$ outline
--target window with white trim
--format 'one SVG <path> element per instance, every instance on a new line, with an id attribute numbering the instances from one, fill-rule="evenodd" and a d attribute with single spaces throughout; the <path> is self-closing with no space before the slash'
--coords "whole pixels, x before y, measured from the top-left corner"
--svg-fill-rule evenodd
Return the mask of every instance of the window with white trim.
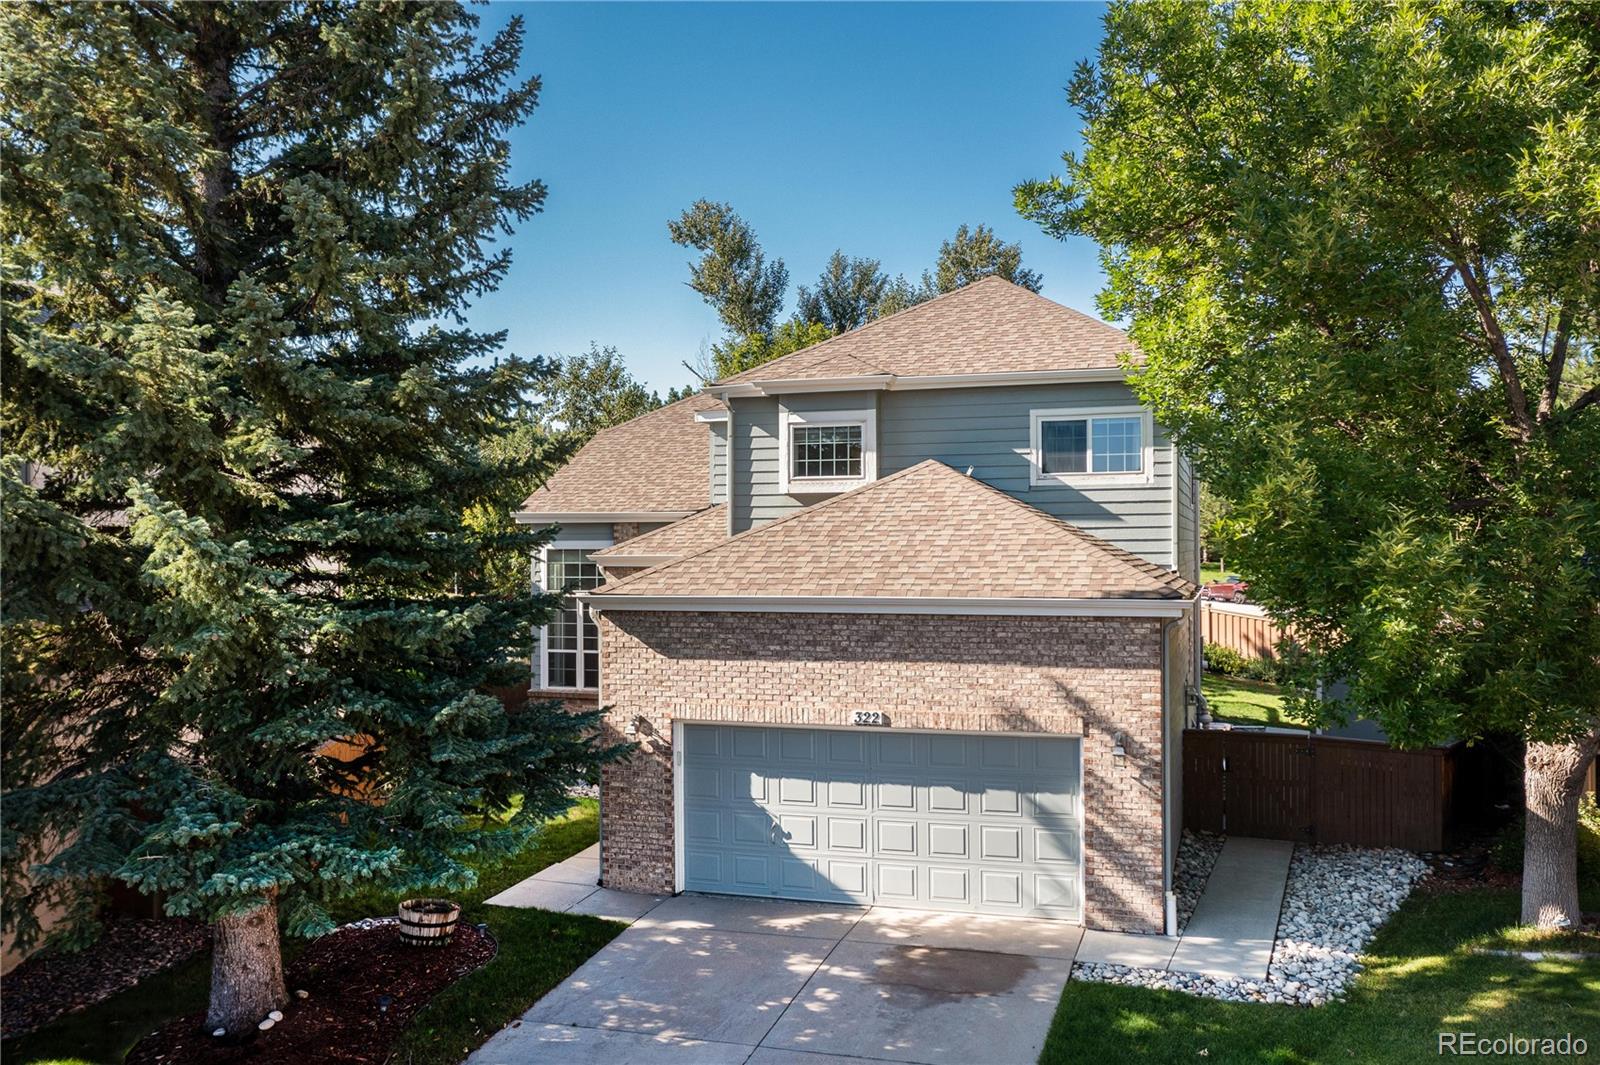
<path id="1" fill-rule="evenodd" d="M 1152 426 L 1149 412 L 1134 407 L 1096 411 L 1076 410 L 1033 410 L 1031 420 L 1032 484 L 1064 483 L 1082 486 L 1101 484 L 1148 484 L 1153 480 Z"/>
<path id="2" fill-rule="evenodd" d="M 589 558 L 589 549 L 553 548 L 544 551 L 544 588 L 565 595 L 555 618 L 544 627 L 541 638 L 542 662 L 541 688 L 591 690 L 598 687 L 599 667 L 599 649 L 598 628 L 587 607 L 569 593 L 596 587 L 605 582 L 599 566 Z"/>
<path id="3" fill-rule="evenodd" d="M 784 410 L 780 422 L 780 492 L 799 495 L 845 491 L 876 479 L 876 449 L 875 410 L 816 412 L 800 412 Z"/>

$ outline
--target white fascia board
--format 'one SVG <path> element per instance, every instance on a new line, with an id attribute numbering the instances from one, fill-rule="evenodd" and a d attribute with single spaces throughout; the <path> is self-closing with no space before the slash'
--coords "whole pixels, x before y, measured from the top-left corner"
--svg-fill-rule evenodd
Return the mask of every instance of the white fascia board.
<path id="1" fill-rule="evenodd" d="M 625 592 L 603 593 L 580 593 L 576 596 L 595 611 L 613 610 L 731 612 L 895 614 L 998 616 L 1061 616 L 1181 618 L 1193 605 L 1193 600 L 1152 599 L 982 598 L 797 596 L 705 596 L 633 595 Z"/>
<path id="2" fill-rule="evenodd" d="M 1120 367 L 1105 368 L 1069 369 L 1062 370 L 965 374 L 904 376 L 895 378 L 889 389 L 894 390 L 915 390 L 1067 383 L 1119 382 L 1125 380 L 1126 372 Z"/>
<path id="3" fill-rule="evenodd" d="M 728 421 L 728 413 L 726 409 L 721 409 L 717 410 L 708 410 L 696 412 L 694 416 L 695 421 L 701 423 L 720 423 Z"/>
<path id="4" fill-rule="evenodd" d="M 680 554 L 642 554 L 628 555 L 624 554 L 610 555 L 603 554 L 593 557 L 593 561 L 605 568 L 618 568 L 651 567 L 675 561 L 684 556 Z"/>
<path id="5" fill-rule="evenodd" d="M 897 390 L 916 390 L 1074 383 L 1119 382 L 1126 380 L 1126 371 L 1120 367 L 1036 371 L 927 375 L 863 375 L 829 378 L 767 380 L 707 388 L 709 393 L 720 398 L 840 391 Z"/>
<path id="6" fill-rule="evenodd" d="M 516 511 L 512 516 L 518 525 L 539 525 L 577 523 L 657 522 L 672 522 L 687 517 L 696 511 L 574 512 L 536 512 Z"/>

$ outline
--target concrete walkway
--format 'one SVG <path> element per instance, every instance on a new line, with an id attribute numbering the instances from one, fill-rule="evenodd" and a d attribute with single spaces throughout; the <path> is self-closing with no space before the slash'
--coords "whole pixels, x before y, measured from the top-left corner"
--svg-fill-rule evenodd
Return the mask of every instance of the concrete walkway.
<path id="1" fill-rule="evenodd" d="M 1086 931 L 1077 955 L 1078 961 L 1195 973 L 1218 979 L 1264 980 L 1270 962 L 1293 846 L 1291 842 L 1230 836 L 1226 841 L 1182 937 L 1178 938 L 1095 931 Z"/>
<path id="2" fill-rule="evenodd" d="M 470 1065 L 649 1065 L 660 1061 L 693 1065 L 866 1065 L 876 1061 L 922 1065 L 1034 1065 L 1073 963 L 1082 929 L 1060 922 L 685 894 L 659 903 L 467 1060 Z M 549 878 L 519 897 L 560 897 L 556 880 Z"/>
<path id="3" fill-rule="evenodd" d="M 618 891 L 599 887 L 599 843 L 549 867 L 486 900 L 487 904 L 517 908 L 534 908 L 591 915 L 631 924 L 667 897 Z"/>

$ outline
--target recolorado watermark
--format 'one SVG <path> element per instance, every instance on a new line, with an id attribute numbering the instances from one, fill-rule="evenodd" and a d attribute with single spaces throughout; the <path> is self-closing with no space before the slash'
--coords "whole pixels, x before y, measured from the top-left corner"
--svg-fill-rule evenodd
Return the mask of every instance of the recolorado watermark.
<path id="1" fill-rule="evenodd" d="M 1515 1033 L 1500 1035 L 1484 1035 L 1473 1032 L 1442 1032 L 1438 1033 L 1438 1055 L 1443 1056 L 1537 1057 L 1544 1056 L 1578 1057 L 1587 1055 L 1588 1045 L 1585 1039 L 1568 1033 L 1553 1037 L 1519 1035 Z"/>

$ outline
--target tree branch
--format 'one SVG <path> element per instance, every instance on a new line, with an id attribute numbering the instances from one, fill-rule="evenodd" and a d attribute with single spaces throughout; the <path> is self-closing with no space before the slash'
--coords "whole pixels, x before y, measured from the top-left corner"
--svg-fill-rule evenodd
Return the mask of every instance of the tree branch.
<path id="1" fill-rule="evenodd" d="M 1453 262 L 1454 268 L 1471 298 L 1506 390 L 1511 419 L 1525 441 L 1531 436 L 1533 427 L 1529 414 L 1526 396 L 1505 336 L 1499 325 L 1487 292 L 1481 282 L 1467 265 L 1461 248 L 1456 245 L 1457 257 Z"/>
<path id="2" fill-rule="evenodd" d="M 1546 423 L 1552 415 L 1558 397 L 1566 360 L 1572 322 L 1572 313 L 1569 307 L 1563 306 L 1558 317 L 1555 340 L 1547 363 L 1545 383 L 1541 394 L 1537 412 L 1537 419 L 1540 424 Z"/>
<path id="3" fill-rule="evenodd" d="M 1600 384 L 1597 384 L 1580 395 L 1564 412 L 1564 418 L 1571 418 L 1583 409 L 1600 401 Z"/>

